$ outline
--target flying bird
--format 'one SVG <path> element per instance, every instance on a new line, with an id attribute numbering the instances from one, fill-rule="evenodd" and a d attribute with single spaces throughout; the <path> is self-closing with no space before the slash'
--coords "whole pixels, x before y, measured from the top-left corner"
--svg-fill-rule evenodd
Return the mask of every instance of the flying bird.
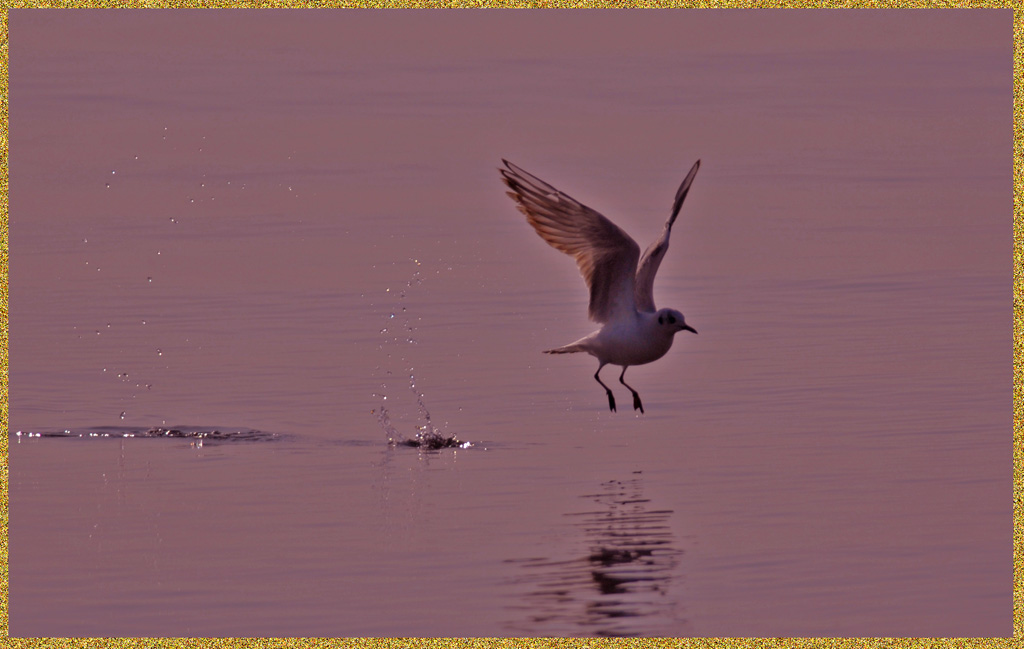
<path id="1" fill-rule="evenodd" d="M 638 392 L 623 380 L 629 366 L 649 363 L 663 357 L 671 347 L 676 333 L 683 331 L 698 332 L 686 323 L 681 312 L 670 308 L 656 309 L 653 297 L 653 284 L 656 273 L 668 247 L 671 230 L 700 165 L 699 160 L 694 164 L 677 191 L 671 213 L 660 236 L 641 256 L 639 246 L 627 233 L 604 216 L 503 158 L 505 168 L 499 169 L 510 196 L 542 239 L 555 248 L 574 257 L 590 292 L 589 318 L 603 326 L 598 330 L 568 345 L 543 351 L 550 354 L 585 352 L 597 358 L 599 365 L 594 377 L 607 393 L 611 412 L 616 410 L 614 395 L 599 377 L 601 369 L 608 364 L 623 366 L 619 381 L 632 393 L 634 409 L 645 412 Z"/>

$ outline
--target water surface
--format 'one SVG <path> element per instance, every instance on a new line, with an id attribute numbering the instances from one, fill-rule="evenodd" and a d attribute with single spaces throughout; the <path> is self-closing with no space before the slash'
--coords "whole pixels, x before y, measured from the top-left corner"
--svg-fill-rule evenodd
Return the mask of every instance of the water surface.
<path id="1" fill-rule="evenodd" d="M 230 12 L 49 12 L 11 11 L 10 630 L 14 636 L 999 636 L 1011 632 L 1011 344 L 1010 11 L 938 12 Z M 629 371 L 648 413 L 609 412 L 590 357 L 540 354 L 589 333 L 585 289 L 571 260 L 543 244 L 504 195 L 496 167 L 505 156 L 618 222 L 644 246 L 659 233 L 678 184 L 697 157 L 703 161 L 655 284 L 657 305 L 678 308 L 701 334 L 681 336 L 664 360 Z M 426 427 L 470 445 L 433 450 L 389 444 Z"/>

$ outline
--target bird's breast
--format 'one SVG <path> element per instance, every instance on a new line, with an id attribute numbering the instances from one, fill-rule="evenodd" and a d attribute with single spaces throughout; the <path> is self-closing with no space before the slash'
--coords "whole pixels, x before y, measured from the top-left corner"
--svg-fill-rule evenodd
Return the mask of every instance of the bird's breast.
<path id="1" fill-rule="evenodd" d="M 656 326 L 651 326 L 641 320 L 633 322 L 610 323 L 602 329 L 594 341 L 599 348 L 594 355 L 604 362 L 625 366 L 649 363 L 664 356 L 672 345 L 673 336 L 664 334 L 664 330 Z"/>

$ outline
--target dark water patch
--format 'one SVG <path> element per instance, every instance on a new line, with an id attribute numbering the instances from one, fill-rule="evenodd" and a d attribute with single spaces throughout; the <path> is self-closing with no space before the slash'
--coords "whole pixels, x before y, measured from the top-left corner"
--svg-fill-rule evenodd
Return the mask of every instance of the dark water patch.
<path id="1" fill-rule="evenodd" d="M 402 446 L 414 448 L 418 448 L 422 450 L 437 450 L 445 448 L 468 448 L 473 445 L 469 442 L 464 442 L 453 436 L 446 436 L 436 433 L 422 433 L 411 439 L 404 439 L 396 440 L 392 438 L 388 440 L 389 445 L 394 446 Z"/>

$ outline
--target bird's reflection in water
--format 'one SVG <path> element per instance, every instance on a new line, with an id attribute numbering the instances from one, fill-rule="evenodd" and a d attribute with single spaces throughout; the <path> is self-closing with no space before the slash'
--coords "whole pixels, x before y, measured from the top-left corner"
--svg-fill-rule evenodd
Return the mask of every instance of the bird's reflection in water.
<path id="1" fill-rule="evenodd" d="M 623 481 L 614 480 L 603 483 L 599 492 L 582 496 L 599 507 L 565 515 L 582 534 L 581 555 L 565 560 L 534 558 L 510 561 L 521 565 L 525 574 L 516 581 L 530 588 L 516 607 L 526 615 L 510 626 L 519 634 L 534 636 L 684 636 L 686 622 L 678 617 L 680 607 L 671 590 L 682 551 L 673 546 L 673 536 L 668 521 L 673 511 L 650 508 L 650 500 L 644 497 L 642 478 Z"/>

